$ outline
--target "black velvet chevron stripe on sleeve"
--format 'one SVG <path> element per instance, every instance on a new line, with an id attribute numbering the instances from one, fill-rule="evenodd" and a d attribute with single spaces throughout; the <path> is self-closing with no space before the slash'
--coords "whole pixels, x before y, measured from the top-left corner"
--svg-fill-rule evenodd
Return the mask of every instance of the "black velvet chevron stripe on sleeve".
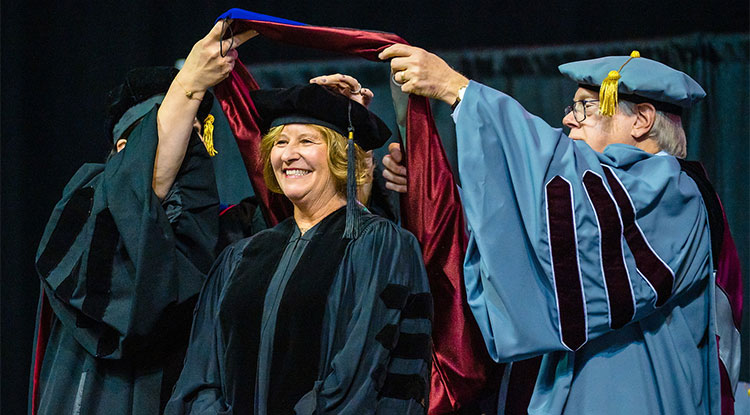
<path id="1" fill-rule="evenodd" d="M 82 305 L 82 311 L 89 317 L 97 321 L 101 321 L 110 300 L 110 290 L 112 283 L 112 270 L 115 253 L 120 236 L 119 232 L 109 209 L 105 209 L 97 215 L 90 247 L 86 271 L 86 296 Z"/>
<path id="2" fill-rule="evenodd" d="M 404 400 L 411 399 L 419 402 L 425 397 L 426 385 L 422 376 L 414 374 L 405 374 L 387 373 L 384 384 L 380 391 L 380 396 Z"/>
<path id="3" fill-rule="evenodd" d="M 36 264 L 38 273 L 43 277 L 47 277 L 67 253 L 83 227 L 87 221 L 89 217 L 93 201 L 94 191 L 93 187 L 85 187 L 75 191 L 63 209 L 61 213 L 56 226 L 52 232 L 44 250 L 38 259 Z"/>
<path id="4" fill-rule="evenodd" d="M 433 317 L 433 300 L 430 293 L 420 293 L 411 295 L 407 299 L 406 304 L 402 311 L 402 319 L 427 319 L 432 321 Z"/>
<path id="5" fill-rule="evenodd" d="M 409 295 L 409 288 L 403 285 L 395 284 L 388 284 L 379 296 L 387 308 L 402 310 L 406 305 Z"/>
<path id="6" fill-rule="evenodd" d="M 401 400 L 413 400 L 425 406 L 429 386 L 427 382 L 431 359 L 431 338 L 429 330 L 433 314 L 433 301 L 430 293 L 424 292 L 411 294 L 409 287 L 397 284 L 388 284 L 379 296 L 387 308 L 401 310 L 399 324 L 387 324 L 376 334 L 376 340 L 385 348 L 391 352 L 389 362 L 385 365 L 378 368 L 372 375 L 376 382 L 379 399 L 387 398 Z M 421 364 L 414 361 L 421 361 Z"/>

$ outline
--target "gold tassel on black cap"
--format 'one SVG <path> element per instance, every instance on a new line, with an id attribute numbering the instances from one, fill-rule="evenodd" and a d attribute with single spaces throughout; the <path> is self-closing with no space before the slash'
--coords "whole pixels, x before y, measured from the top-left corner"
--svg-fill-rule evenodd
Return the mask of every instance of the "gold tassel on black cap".
<path id="1" fill-rule="evenodd" d="M 204 121 L 203 130 L 202 140 L 206 149 L 210 157 L 212 157 L 219 153 L 214 147 L 213 138 L 214 124 L 214 118 L 212 114 L 208 114 Z"/>
<path id="2" fill-rule="evenodd" d="M 356 156 L 354 138 L 354 128 L 351 119 L 351 101 L 348 102 L 348 118 L 349 122 L 348 131 L 347 154 L 347 197 L 346 220 L 346 225 L 343 237 L 350 239 L 356 239 L 359 235 L 360 230 L 359 226 L 361 211 L 358 205 L 357 196 L 356 161 Z"/>

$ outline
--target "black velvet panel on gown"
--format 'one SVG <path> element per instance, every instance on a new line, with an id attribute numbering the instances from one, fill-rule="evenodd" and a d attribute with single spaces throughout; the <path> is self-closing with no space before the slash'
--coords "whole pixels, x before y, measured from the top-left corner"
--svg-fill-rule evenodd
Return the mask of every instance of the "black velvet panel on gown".
<path id="1" fill-rule="evenodd" d="M 275 330 L 271 383 L 268 399 L 268 412 L 275 414 L 291 414 L 297 401 L 312 388 L 319 371 L 321 327 L 329 291 L 349 240 L 342 238 L 345 222 L 345 207 L 323 219 L 293 272 L 282 298 Z M 295 226 L 291 218 L 270 230 L 258 234 L 245 249 L 235 277 L 230 282 L 218 311 L 225 351 L 226 384 L 231 390 L 225 391 L 235 413 L 253 413 L 256 372 L 264 302 L 267 289 Z"/>

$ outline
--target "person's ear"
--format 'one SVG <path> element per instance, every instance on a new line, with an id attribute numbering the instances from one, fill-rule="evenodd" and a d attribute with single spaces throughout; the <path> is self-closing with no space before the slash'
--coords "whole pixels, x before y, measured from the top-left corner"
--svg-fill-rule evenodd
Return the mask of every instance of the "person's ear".
<path id="1" fill-rule="evenodd" d="M 124 149 L 127 142 L 127 140 L 122 138 L 120 139 L 118 139 L 116 143 L 116 150 L 118 153 L 123 149 Z"/>
<path id="2" fill-rule="evenodd" d="M 636 117 L 632 127 L 631 134 L 636 141 L 641 141 L 647 138 L 654 124 L 656 116 L 656 110 L 653 104 L 649 103 L 640 103 L 635 105 L 634 112 Z"/>

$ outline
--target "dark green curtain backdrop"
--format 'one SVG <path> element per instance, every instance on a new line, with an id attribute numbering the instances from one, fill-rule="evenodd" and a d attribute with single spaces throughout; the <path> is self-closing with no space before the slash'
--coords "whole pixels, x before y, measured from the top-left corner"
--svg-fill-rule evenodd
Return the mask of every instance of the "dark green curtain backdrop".
<path id="1" fill-rule="evenodd" d="M 747 352 L 750 348 L 750 311 L 748 267 L 749 254 L 748 187 L 748 146 L 750 142 L 749 106 L 750 88 L 750 37 L 746 34 L 715 35 L 695 34 L 688 36 L 646 41 L 633 41 L 527 48 L 475 50 L 438 53 L 455 68 L 470 78 L 510 94 L 531 112 L 540 116 L 553 126 L 561 127 L 562 110 L 572 98 L 576 85 L 559 74 L 557 66 L 566 62 L 609 55 L 627 55 L 633 50 L 640 50 L 641 56 L 657 60 L 687 73 L 699 82 L 707 92 L 707 98 L 682 118 L 688 139 L 688 159 L 702 161 L 723 202 L 745 272 L 744 279 L 743 358 L 741 379 L 750 380 L 750 365 Z M 389 68 L 386 64 L 356 59 L 249 66 L 262 87 L 277 87 L 306 82 L 313 76 L 339 72 L 353 75 L 375 92 L 375 99 L 370 107 L 388 122 L 392 130 L 396 131 L 389 89 Z M 455 135 L 449 107 L 441 103 L 433 103 L 434 114 L 449 158 L 455 167 L 456 159 Z"/>

